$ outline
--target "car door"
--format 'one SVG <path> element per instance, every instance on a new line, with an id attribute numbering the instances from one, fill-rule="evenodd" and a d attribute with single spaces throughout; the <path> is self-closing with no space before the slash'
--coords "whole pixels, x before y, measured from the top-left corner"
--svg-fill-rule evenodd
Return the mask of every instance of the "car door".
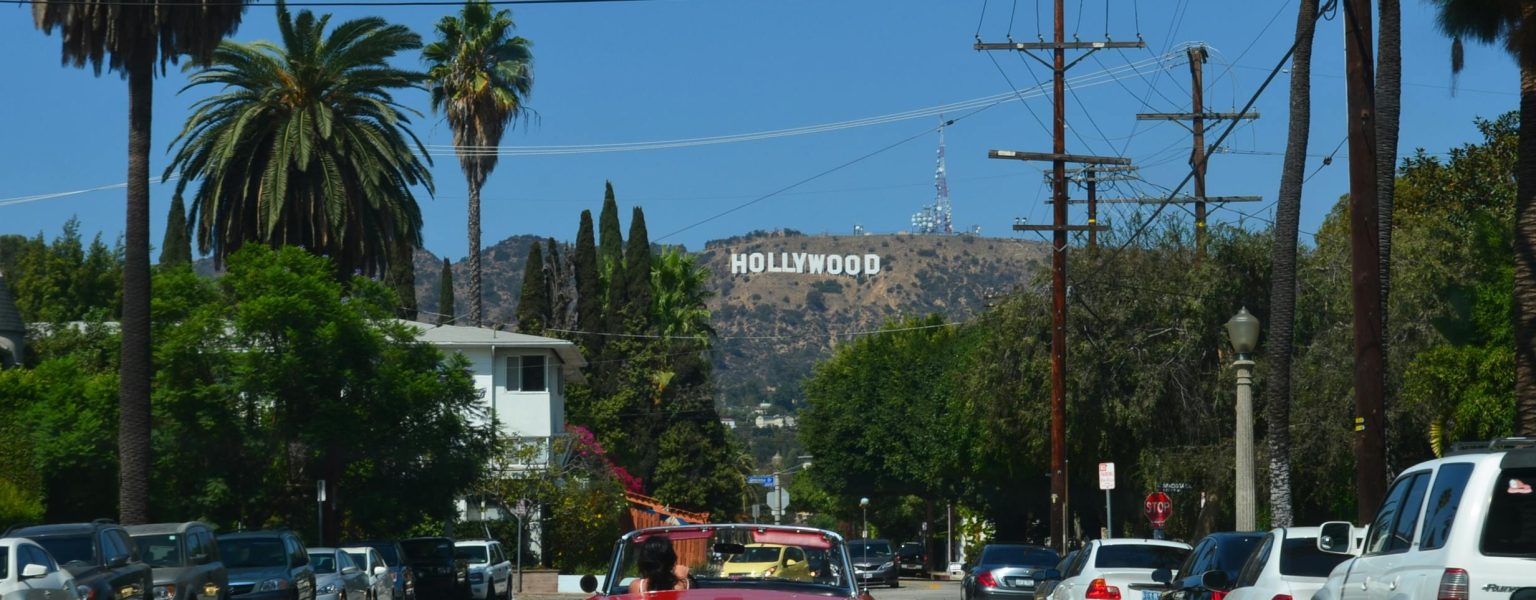
<path id="1" fill-rule="evenodd" d="M 134 558 L 132 550 L 135 546 L 128 540 L 121 530 L 114 529 L 104 529 L 99 533 L 103 552 L 103 562 L 108 572 L 108 579 L 113 596 L 122 600 L 144 597 L 148 590 L 144 581 L 144 570 L 133 568 Z"/>
<path id="2" fill-rule="evenodd" d="M 1244 563 L 1225 598 L 1229 600 L 1247 600 L 1251 597 L 1260 600 L 1269 600 L 1255 589 L 1264 571 L 1273 548 L 1277 542 L 1277 537 L 1276 533 L 1269 533 Z"/>
<path id="3" fill-rule="evenodd" d="M 1342 600 L 1387 600 L 1397 588 L 1398 582 L 1394 573 L 1411 547 L 1429 481 L 1429 471 L 1418 471 L 1402 475 L 1394 482 L 1369 529 L 1362 554 L 1350 567 L 1341 590 Z"/>
<path id="4" fill-rule="evenodd" d="M 489 550 L 494 571 L 493 581 L 497 581 L 496 589 L 502 593 L 509 589 L 510 582 L 511 568 L 510 564 L 507 559 L 499 542 L 491 542 Z"/>
<path id="5" fill-rule="evenodd" d="M 1054 589 L 1051 596 L 1053 600 L 1071 600 L 1080 596 L 1081 590 L 1085 590 L 1088 582 L 1082 581 L 1082 574 L 1088 568 L 1099 545 L 1098 541 L 1090 541 L 1079 553 L 1077 559 L 1070 568 L 1068 572 L 1062 574 L 1063 578 Z"/>
<path id="6" fill-rule="evenodd" d="M 66 600 L 67 596 L 65 592 L 67 575 L 62 572 L 41 547 L 29 544 L 22 544 L 17 547 L 16 576 L 26 590 L 25 597 L 29 600 Z M 47 572 L 43 577 L 21 580 L 21 575 L 27 567 L 34 564 L 43 566 Z"/>

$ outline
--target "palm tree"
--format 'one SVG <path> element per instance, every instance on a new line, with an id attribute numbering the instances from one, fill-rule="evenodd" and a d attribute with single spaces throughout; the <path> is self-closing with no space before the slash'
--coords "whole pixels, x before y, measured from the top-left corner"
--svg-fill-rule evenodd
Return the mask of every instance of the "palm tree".
<path id="1" fill-rule="evenodd" d="M 215 51 L 210 66 L 193 74 L 186 89 L 207 85 L 221 86 L 217 95 L 198 101 L 174 144 L 181 144 L 165 174 L 180 170 L 179 194 L 192 180 L 201 181 L 193 198 L 190 219 L 196 224 L 198 248 L 219 263 L 247 242 L 299 246 L 334 259 L 340 276 L 385 274 L 391 262 L 408 256 L 420 243 L 421 215 L 411 186 L 422 185 L 431 193 L 433 180 L 422 158 L 427 152 L 407 127 L 410 110 L 393 101 L 391 90 L 418 87 L 423 75 L 390 67 L 388 61 L 400 51 L 422 47 L 419 35 L 375 17 L 346 21 L 326 35 L 330 15 L 316 16 L 306 9 L 293 18 L 280 1 L 277 13 L 283 45 L 262 41 L 247 44 L 226 41 Z"/>
<path id="2" fill-rule="evenodd" d="M 457 156 L 468 183 L 468 221 L 470 288 L 470 322 L 479 326 L 483 315 L 480 209 L 481 189 L 497 162 L 496 148 L 509 125 L 517 118 L 528 114 L 526 104 L 533 86 L 531 42 L 511 33 L 515 26 L 509 10 L 494 11 L 485 0 L 469 0 L 458 17 L 444 17 L 436 27 L 440 39 L 423 49 L 423 57 L 430 65 L 428 73 L 433 111 L 444 112 L 452 130 Z"/>
<path id="3" fill-rule="evenodd" d="M 1438 21 L 1441 29 L 1453 38 L 1452 55 L 1452 73 L 1459 73 L 1463 65 L 1462 39 L 1467 38 L 1486 44 L 1501 44 L 1520 67 L 1520 120 L 1515 211 L 1514 260 L 1515 380 L 1515 414 L 1514 433 L 1518 436 L 1536 436 L 1536 33 L 1529 30 L 1536 25 L 1536 0 L 1433 0 L 1439 11 Z"/>
<path id="4" fill-rule="evenodd" d="M 655 322 L 659 333 L 668 338 L 691 338 L 707 340 L 714 332 L 709 323 L 711 315 L 706 303 L 713 293 L 706 288 L 710 271 L 698 265 L 696 259 L 675 248 L 668 248 L 655 260 L 651 275 L 653 297 L 651 303 Z"/>
<path id="5" fill-rule="evenodd" d="M 1294 312 L 1296 300 L 1296 257 L 1302 189 L 1310 123 L 1310 62 L 1318 8 L 1318 0 L 1302 0 L 1298 17 L 1291 77 L 1289 128 L 1276 210 L 1272 256 L 1271 311 L 1266 351 L 1271 371 L 1267 381 L 1266 396 L 1270 466 L 1271 513 L 1274 526 L 1284 527 L 1292 525 L 1293 514 L 1290 478 L 1290 377 L 1294 340 Z"/>
<path id="6" fill-rule="evenodd" d="M 225 0 L 35 0 L 32 6 L 35 25 L 47 33 L 60 30 L 63 62 L 79 67 L 90 64 L 98 76 L 104 64 L 128 79 L 129 131 L 124 260 L 119 397 L 119 520 L 125 524 L 147 523 L 150 458 L 150 358 L 149 159 L 154 72 L 186 54 L 195 62 L 206 61 L 220 41 L 239 26 L 245 3 Z"/>

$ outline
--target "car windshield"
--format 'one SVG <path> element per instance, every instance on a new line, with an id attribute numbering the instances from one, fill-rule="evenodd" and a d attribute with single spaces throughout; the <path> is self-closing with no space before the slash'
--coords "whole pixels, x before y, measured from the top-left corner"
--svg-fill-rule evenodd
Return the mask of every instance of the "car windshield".
<path id="1" fill-rule="evenodd" d="M 337 572 L 337 560 L 335 554 L 331 552 L 315 552 L 311 551 L 309 555 L 316 574 L 332 574 Z"/>
<path id="2" fill-rule="evenodd" d="M 160 534 L 158 535 L 147 535 L 133 536 L 134 541 L 138 547 L 141 557 L 152 567 L 182 566 L 182 555 L 179 542 L 180 537 L 175 534 Z"/>
<path id="3" fill-rule="evenodd" d="M 458 546 L 455 550 L 455 558 L 464 559 L 473 564 L 484 564 L 488 563 L 488 555 L 487 548 L 483 546 Z"/>
<path id="4" fill-rule="evenodd" d="M 1048 568 L 1054 566 L 1059 560 L 1059 556 L 1056 552 L 1049 549 L 1025 546 L 997 545 L 987 545 L 983 550 L 980 560 L 980 564 L 994 565 L 1011 565 Z"/>
<path id="5" fill-rule="evenodd" d="M 0 546 L 0 580 L 8 579 L 9 575 L 8 568 L 9 562 L 8 557 L 9 551 L 9 547 Z"/>
<path id="6" fill-rule="evenodd" d="M 923 551 L 923 547 L 922 544 L 916 543 L 906 543 L 900 548 L 899 553 L 904 557 L 913 557 L 921 555 Z"/>
<path id="7" fill-rule="evenodd" d="M 858 557 L 866 554 L 871 555 L 892 554 L 890 543 L 882 541 L 854 541 L 847 544 L 850 556 Z"/>
<path id="8" fill-rule="evenodd" d="M 218 539 L 218 545 L 223 564 L 229 568 L 276 567 L 286 566 L 287 562 L 282 542 L 276 538 L 237 538 L 233 539 Z"/>
<path id="9" fill-rule="evenodd" d="M 1179 547 L 1147 544 L 1114 544 L 1099 547 L 1094 560 L 1095 568 L 1130 568 L 1154 570 L 1162 568 L 1177 569 L 1187 556 L 1189 550 Z"/>
<path id="10" fill-rule="evenodd" d="M 639 570 L 640 555 L 646 542 L 658 538 L 668 540 L 677 558 L 677 572 L 686 572 L 692 588 L 712 588 L 775 589 L 809 594 L 851 596 L 856 593 L 850 576 L 852 571 L 841 539 L 834 534 L 816 529 L 718 525 L 644 530 L 632 533 L 619 544 L 611 568 L 607 594 L 627 594 L 631 584 L 642 576 Z"/>
<path id="11" fill-rule="evenodd" d="M 402 543 L 403 550 L 411 560 L 450 560 L 454 558 L 455 552 L 453 543 L 446 539 L 426 539 L 422 540 L 409 540 Z"/>
<path id="12" fill-rule="evenodd" d="M 82 536 L 51 536 L 49 537 L 33 538 L 36 542 L 45 548 L 60 565 L 96 565 L 95 550 L 90 537 Z"/>
<path id="13" fill-rule="evenodd" d="M 1325 553 L 1317 548 L 1317 539 L 1313 537 L 1286 538 L 1282 546 L 1279 566 L 1281 574 L 1288 576 L 1328 577 L 1334 567 L 1352 557 L 1347 554 L 1339 554 Z"/>
<path id="14" fill-rule="evenodd" d="M 1532 492 L 1536 484 L 1536 468 L 1516 468 L 1504 470 L 1496 481 L 1481 540 L 1481 552 L 1486 555 L 1514 556 L 1526 558 L 1536 558 L 1536 495 Z"/>
<path id="15" fill-rule="evenodd" d="M 359 566 L 362 566 L 367 564 L 365 553 L 351 552 L 346 552 L 347 555 L 353 563 Z"/>

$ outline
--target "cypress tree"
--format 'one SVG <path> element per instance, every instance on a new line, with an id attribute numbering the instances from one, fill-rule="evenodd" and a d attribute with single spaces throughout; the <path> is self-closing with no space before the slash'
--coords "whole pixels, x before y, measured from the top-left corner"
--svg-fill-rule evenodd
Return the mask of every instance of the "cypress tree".
<path id="1" fill-rule="evenodd" d="M 602 290 L 595 241 L 592 215 L 590 210 L 584 210 L 580 217 L 580 224 L 575 244 L 572 269 L 576 284 L 576 329 L 587 331 L 600 331 L 602 327 Z M 586 344 L 589 355 L 595 355 L 602 339 L 597 336 L 587 336 Z"/>
<path id="2" fill-rule="evenodd" d="M 562 263 L 556 240 L 551 237 L 546 240 L 545 255 L 545 275 L 548 297 L 550 301 L 549 313 L 546 317 L 545 322 L 547 327 L 565 328 L 570 306 L 569 287 L 567 279 L 567 274 Z"/>
<path id="3" fill-rule="evenodd" d="M 625 290 L 624 280 L 621 273 L 623 269 L 623 243 L 621 228 L 615 196 L 611 182 L 606 183 L 605 196 L 598 223 L 598 233 L 599 237 L 598 258 L 600 267 L 609 277 L 609 285 L 608 294 L 612 297 L 616 291 L 622 294 Z"/>
<path id="4" fill-rule="evenodd" d="M 440 286 L 438 308 L 437 325 L 455 324 L 455 300 L 453 274 L 449 260 L 445 257 L 443 262 L 440 280 Z"/>
<path id="5" fill-rule="evenodd" d="M 625 270 L 627 290 L 626 294 L 628 318 L 634 332 L 641 333 L 649 330 L 652 297 L 651 276 L 652 255 L 643 210 L 637 206 L 633 208 L 628 244 L 625 255 L 626 263 Z"/>
<path id="6" fill-rule="evenodd" d="M 521 290 L 516 311 L 518 328 L 520 332 L 533 333 L 541 332 L 547 321 L 549 312 L 550 300 L 544 272 L 545 266 L 540 243 L 534 242 L 531 246 L 525 265 Z"/>
<path id="7" fill-rule="evenodd" d="M 404 245 L 396 250 L 386 273 L 385 282 L 396 292 L 398 301 L 395 313 L 399 319 L 414 320 L 418 317 L 418 309 L 415 286 L 414 248 L 408 245 Z"/>
<path id="8" fill-rule="evenodd" d="M 182 194 L 178 193 L 173 196 L 167 222 L 167 228 L 163 239 L 161 253 L 159 259 L 159 265 L 169 266 L 190 265 L 192 261 L 191 242 Z"/>

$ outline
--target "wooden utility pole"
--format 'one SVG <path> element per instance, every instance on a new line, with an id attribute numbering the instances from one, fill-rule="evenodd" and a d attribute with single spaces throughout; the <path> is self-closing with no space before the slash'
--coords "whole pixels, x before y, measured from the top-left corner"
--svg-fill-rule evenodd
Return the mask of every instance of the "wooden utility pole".
<path id="1" fill-rule="evenodd" d="M 1381 293 L 1374 106 L 1373 97 L 1371 0 L 1344 0 L 1347 105 L 1348 115 L 1349 206 L 1350 214 L 1354 355 L 1356 481 L 1359 522 L 1370 523 L 1386 492 L 1384 393 L 1382 341 Z"/>
<path id="2" fill-rule="evenodd" d="M 976 50 L 1004 50 L 1021 51 L 1051 67 L 1053 74 L 1053 151 L 1047 154 L 989 150 L 989 158 L 1025 160 L 1047 160 L 1052 163 L 1053 189 L 1053 224 L 1047 227 L 1016 224 L 1014 230 L 1049 230 L 1053 232 L 1052 275 L 1052 296 L 1051 451 L 1051 540 L 1064 554 L 1066 550 L 1065 411 L 1066 363 L 1066 281 L 1068 232 L 1074 230 L 1092 230 L 1099 225 L 1072 226 L 1068 224 L 1066 163 L 1127 165 L 1130 159 L 1119 157 L 1104 157 L 1067 154 L 1065 146 L 1065 72 L 1083 58 L 1068 64 L 1065 59 L 1066 50 L 1085 50 L 1089 53 L 1108 48 L 1145 48 L 1144 41 L 1126 42 L 1066 42 L 1064 30 L 1064 0 L 1054 0 L 1053 42 L 1030 43 L 983 43 L 978 39 L 974 46 Z M 1029 51 L 1052 50 L 1052 61 L 1047 63 Z"/>
<path id="3" fill-rule="evenodd" d="M 1251 120 L 1260 117 L 1257 112 L 1230 113 L 1205 112 L 1203 98 L 1203 64 L 1208 55 L 1205 46 L 1191 46 L 1187 50 L 1191 79 L 1191 113 L 1142 113 L 1137 115 L 1138 120 L 1158 120 L 1189 121 L 1187 128 L 1192 132 L 1193 140 L 1189 163 L 1193 170 L 1193 197 L 1186 201 L 1194 204 L 1197 249 L 1203 254 L 1205 249 L 1207 213 L 1207 203 L 1217 201 L 1206 196 L 1206 174 L 1208 161 L 1206 157 L 1205 130 L 1207 121 L 1236 120 Z M 1261 197 L 1235 196 L 1226 201 L 1258 201 Z"/>
<path id="4" fill-rule="evenodd" d="M 1068 169 L 1067 177 L 1069 181 L 1084 187 L 1087 193 L 1086 202 L 1075 200 L 1069 200 L 1069 204 L 1086 203 L 1088 215 L 1087 224 L 1091 226 L 1098 225 L 1097 210 L 1097 184 L 1101 181 L 1116 181 L 1137 179 L 1131 173 L 1137 169 L 1133 166 L 1091 165 L 1084 167 Z M 1088 229 L 1088 244 L 1090 249 L 1096 249 L 1098 228 Z M 1048 175 L 1047 182 L 1052 179 Z"/>

